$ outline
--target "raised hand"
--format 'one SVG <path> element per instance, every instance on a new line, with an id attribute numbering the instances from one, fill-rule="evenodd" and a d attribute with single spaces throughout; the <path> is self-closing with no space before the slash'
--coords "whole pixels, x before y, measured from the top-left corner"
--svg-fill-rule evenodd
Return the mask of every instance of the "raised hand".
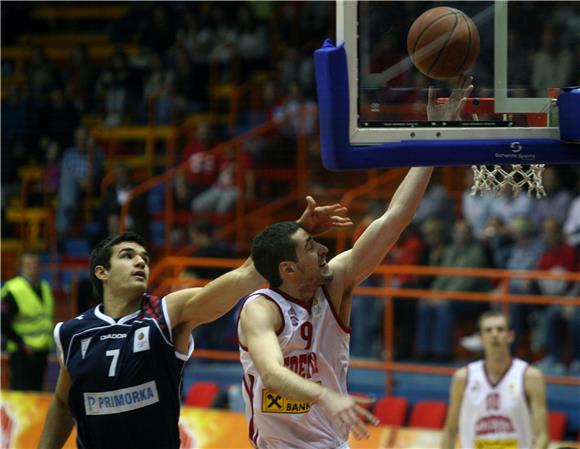
<path id="1" fill-rule="evenodd" d="M 326 390 L 320 399 L 319 403 L 338 426 L 347 426 L 353 433 L 356 439 L 359 440 L 370 436 L 366 427 L 365 422 L 377 426 L 379 423 L 379 419 L 360 405 L 359 404 L 366 405 L 373 402 L 373 400 L 340 394 L 331 390 Z"/>
<path id="2" fill-rule="evenodd" d="M 454 121 L 461 120 L 461 112 L 465 104 L 473 89 L 473 77 L 462 75 L 458 78 L 456 87 L 453 90 L 448 100 L 442 103 L 437 103 L 435 95 L 435 89 L 431 86 L 429 87 L 428 94 L 428 99 L 427 112 L 428 120 L 435 121 Z"/>
<path id="3" fill-rule="evenodd" d="M 314 236 L 320 235 L 333 229 L 350 227 L 353 223 L 348 216 L 348 209 L 338 203 L 325 206 L 317 206 L 315 201 L 312 196 L 306 196 L 307 206 L 304 212 L 298 221 L 301 226 Z"/>

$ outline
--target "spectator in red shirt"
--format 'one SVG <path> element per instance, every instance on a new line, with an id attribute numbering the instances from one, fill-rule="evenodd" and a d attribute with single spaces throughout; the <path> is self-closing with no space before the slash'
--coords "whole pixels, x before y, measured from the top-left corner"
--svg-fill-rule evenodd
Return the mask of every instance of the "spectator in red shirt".
<path id="1" fill-rule="evenodd" d="M 225 150 L 223 156 L 219 162 L 218 171 L 219 175 L 213 184 L 207 189 L 194 198 L 192 202 L 192 208 L 195 213 L 210 213 L 225 214 L 231 212 L 235 205 L 240 192 L 237 183 L 237 170 L 240 170 L 244 178 L 244 192 L 248 199 L 252 197 L 254 180 L 250 160 L 246 153 L 243 151 L 238 155 L 234 148 L 230 147 Z"/>
<path id="2" fill-rule="evenodd" d="M 216 181 L 220 162 L 219 157 L 209 151 L 214 142 L 214 136 L 210 124 L 204 121 L 198 124 L 195 130 L 190 133 L 189 139 L 183 150 L 181 162 L 186 164 L 183 170 L 179 171 L 176 178 L 175 192 L 177 205 L 180 207 L 189 209 L 191 202 L 197 195 L 206 190 Z"/>
<path id="3" fill-rule="evenodd" d="M 569 370 L 574 374 L 580 374 L 580 308 L 573 305 L 564 305 L 554 304 L 547 308 L 539 324 L 540 328 L 538 333 L 543 341 L 543 346 L 548 355 L 538 363 L 538 367 L 543 371 L 555 374 L 564 374 L 565 368 L 561 356 L 561 350 L 563 346 L 561 341 L 562 325 L 567 322 L 572 341 L 572 361 Z M 572 272 L 578 271 L 579 263 L 575 249 L 566 243 L 560 222 L 553 218 L 546 218 L 542 224 L 542 235 L 546 248 L 538 263 L 538 269 L 551 271 Z M 541 293 L 547 295 L 565 295 L 578 298 L 580 286 L 563 280 L 540 280 L 539 285 Z"/>

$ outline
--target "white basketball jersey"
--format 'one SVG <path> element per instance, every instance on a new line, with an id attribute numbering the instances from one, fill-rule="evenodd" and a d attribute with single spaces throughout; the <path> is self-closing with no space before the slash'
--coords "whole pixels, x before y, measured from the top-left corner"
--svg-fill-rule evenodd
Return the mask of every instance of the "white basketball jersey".
<path id="1" fill-rule="evenodd" d="M 319 383 L 332 390 L 347 394 L 347 373 L 349 362 L 349 348 L 350 330 L 341 326 L 326 291 L 322 287 L 317 291 L 311 307 L 278 291 L 263 289 L 256 291 L 247 298 L 242 307 L 259 296 L 265 296 L 274 302 L 279 308 L 283 323 L 277 334 L 286 367 L 304 378 Z M 320 405 L 285 398 L 265 388 L 247 349 L 240 345 L 240 357 L 244 372 L 243 383 L 243 393 L 249 428 L 249 436 L 254 447 L 261 449 L 283 448 L 288 449 L 343 449 L 348 447 L 348 428 L 336 426 Z"/>
<path id="2" fill-rule="evenodd" d="M 467 366 L 467 379 L 460 410 L 459 423 L 460 447 L 466 449 L 531 449 L 533 436 L 531 415 L 528 407 L 524 385 L 524 377 L 528 364 L 520 359 L 513 359 L 511 365 L 503 376 L 496 384 L 492 384 L 488 378 L 483 360 L 473 362 Z"/>

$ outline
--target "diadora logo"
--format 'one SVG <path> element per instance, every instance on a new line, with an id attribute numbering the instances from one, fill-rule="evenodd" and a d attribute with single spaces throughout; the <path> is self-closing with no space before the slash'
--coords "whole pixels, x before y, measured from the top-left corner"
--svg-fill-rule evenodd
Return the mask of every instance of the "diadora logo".
<path id="1" fill-rule="evenodd" d="M 127 336 L 127 334 L 108 334 L 106 335 L 102 335 L 100 338 L 100 340 L 113 339 L 119 339 L 126 338 Z"/>
<path id="2" fill-rule="evenodd" d="M 515 153 L 519 153 L 523 148 L 522 144 L 519 142 L 512 142 L 510 146 L 512 152 Z"/>

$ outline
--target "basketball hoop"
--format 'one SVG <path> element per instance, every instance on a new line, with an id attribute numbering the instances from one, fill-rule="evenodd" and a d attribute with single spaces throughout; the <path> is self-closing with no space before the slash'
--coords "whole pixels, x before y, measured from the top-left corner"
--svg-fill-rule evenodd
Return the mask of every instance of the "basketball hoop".
<path id="1" fill-rule="evenodd" d="M 545 164 L 532 164 L 526 169 L 521 165 L 511 165 L 511 170 L 505 168 L 499 165 L 494 165 L 492 170 L 484 165 L 476 166 L 472 166 L 474 181 L 471 191 L 472 197 L 478 193 L 492 192 L 497 196 L 501 195 L 506 189 L 511 188 L 514 197 L 518 197 L 522 191 L 526 188 L 529 197 L 535 191 L 536 198 L 540 198 L 546 196 L 542 181 L 542 174 L 545 168 Z"/>

